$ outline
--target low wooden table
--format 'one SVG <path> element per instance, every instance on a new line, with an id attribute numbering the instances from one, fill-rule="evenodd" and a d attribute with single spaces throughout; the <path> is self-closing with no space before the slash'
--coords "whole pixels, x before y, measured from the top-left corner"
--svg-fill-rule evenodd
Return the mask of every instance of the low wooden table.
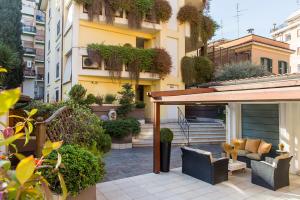
<path id="1" fill-rule="evenodd" d="M 231 158 L 229 161 L 228 167 L 229 175 L 232 175 L 232 172 L 235 171 L 242 170 L 244 173 L 247 166 L 245 162 L 237 161 L 239 160 L 233 161 Z"/>

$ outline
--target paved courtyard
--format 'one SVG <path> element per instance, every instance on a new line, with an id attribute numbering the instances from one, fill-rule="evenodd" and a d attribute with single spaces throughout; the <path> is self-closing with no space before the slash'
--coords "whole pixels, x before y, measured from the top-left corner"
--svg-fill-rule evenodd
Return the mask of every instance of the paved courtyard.
<path id="1" fill-rule="evenodd" d="M 245 173 L 234 173 L 233 176 L 229 176 L 229 181 L 218 184 L 214 186 L 194 178 L 181 173 L 181 168 L 172 169 L 170 173 L 165 173 L 155 174 L 151 173 L 123 179 L 97 184 L 97 199 L 100 200 L 245 200 L 293 200 L 300 199 L 300 176 L 291 176 L 291 182 L 290 186 L 281 189 L 275 192 L 253 184 L 251 182 L 251 172 L 248 168 Z"/>
<path id="2" fill-rule="evenodd" d="M 114 180 L 135 176 L 152 172 L 153 168 L 153 147 L 145 147 L 143 148 L 136 148 L 121 150 L 111 150 L 105 157 L 105 164 L 106 174 L 103 182 Z M 173 145 L 171 155 L 171 161 L 170 165 L 171 169 L 181 167 L 181 152 L 180 147 Z M 193 147 L 212 152 L 215 157 L 220 157 L 221 148 L 219 144 L 211 144 L 213 145 L 205 144 L 197 145 Z"/>

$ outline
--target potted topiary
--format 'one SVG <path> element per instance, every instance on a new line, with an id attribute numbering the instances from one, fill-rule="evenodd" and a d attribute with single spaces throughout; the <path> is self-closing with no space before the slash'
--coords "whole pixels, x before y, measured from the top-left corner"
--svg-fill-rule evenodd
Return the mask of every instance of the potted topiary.
<path id="1" fill-rule="evenodd" d="M 169 172 L 170 168 L 170 159 L 171 149 L 171 145 L 173 138 L 173 132 L 168 128 L 162 128 L 160 131 L 160 152 L 161 168 L 160 166 L 162 172 Z"/>
<path id="2" fill-rule="evenodd" d="M 104 166 L 100 158 L 95 156 L 89 151 L 85 149 L 78 146 L 68 145 L 63 145 L 58 151 L 59 155 L 61 155 L 61 160 L 62 166 L 58 168 L 59 173 L 63 175 L 65 183 L 67 189 L 69 194 L 68 199 L 83 199 L 81 200 L 87 199 L 96 200 L 96 184 L 103 178 L 104 174 Z M 53 168 L 49 168 L 41 169 L 42 173 L 49 183 L 51 190 L 56 194 L 62 193 L 62 190 L 59 184 L 58 185 L 59 181 L 53 170 L 55 170 L 55 164 Z M 58 160 L 58 154 L 52 153 L 46 158 L 52 160 Z"/>

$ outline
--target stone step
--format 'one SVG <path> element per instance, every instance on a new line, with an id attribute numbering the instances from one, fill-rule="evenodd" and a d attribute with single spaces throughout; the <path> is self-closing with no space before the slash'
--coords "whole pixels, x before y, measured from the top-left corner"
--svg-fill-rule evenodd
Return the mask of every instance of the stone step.
<path id="1" fill-rule="evenodd" d="M 191 137 L 189 138 L 198 137 L 224 137 L 227 135 L 223 133 L 203 133 L 201 134 L 192 134 L 188 135 Z M 150 138 L 153 138 L 153 134 L 141 134 L 136 137 L 138 139 Z M 185 137 L 185 135 L 180 133 L 181 134 L 174 134 L 174 138 L 178 138 Z"/>
<path id="2" fill-rule="evenodd" d="M 190 125 L 190 128 L 223 128 L 225 127 L 221 124 L 193 124 L 195 125 Z M 163 125 L 163 124 L 159 127 L 164 128 L 180 128 L 179 124 L 167 124 Z M 143 129 L 153 129 L 153 125 L 151 124 L 145 124 L 140 127 Z"/>
<path id="3" fill-rule="evenodd" d="M 189 130 L 189 133 L 192 134 L 199 134 L 214 133 L 218 133 L 225 134 L 226 132 L 226 130 L 224 129 L 198 129 L 196 130 Z M 153 130 L 141 130 L 140 135 L 153 135 Z M 177 130 L 171 129 L 175 136 L 177 134 L 182 134 L 183 131 L 180 129 L 181 130 Z"/>

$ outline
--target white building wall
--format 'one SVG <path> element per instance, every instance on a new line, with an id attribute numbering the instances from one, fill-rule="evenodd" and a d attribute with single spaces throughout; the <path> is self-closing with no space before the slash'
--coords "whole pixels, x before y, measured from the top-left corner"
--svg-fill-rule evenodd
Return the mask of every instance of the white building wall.
<path id="1" fill-rule="evenodd" d="M 35 94 L 33 89 L 35 86 L 35 79 L 25 79 L 23 82 L 23 89 L 22 93 L 25 95 L 30 96 L 32 98 L 36 97 L 35 96 Z"/>

